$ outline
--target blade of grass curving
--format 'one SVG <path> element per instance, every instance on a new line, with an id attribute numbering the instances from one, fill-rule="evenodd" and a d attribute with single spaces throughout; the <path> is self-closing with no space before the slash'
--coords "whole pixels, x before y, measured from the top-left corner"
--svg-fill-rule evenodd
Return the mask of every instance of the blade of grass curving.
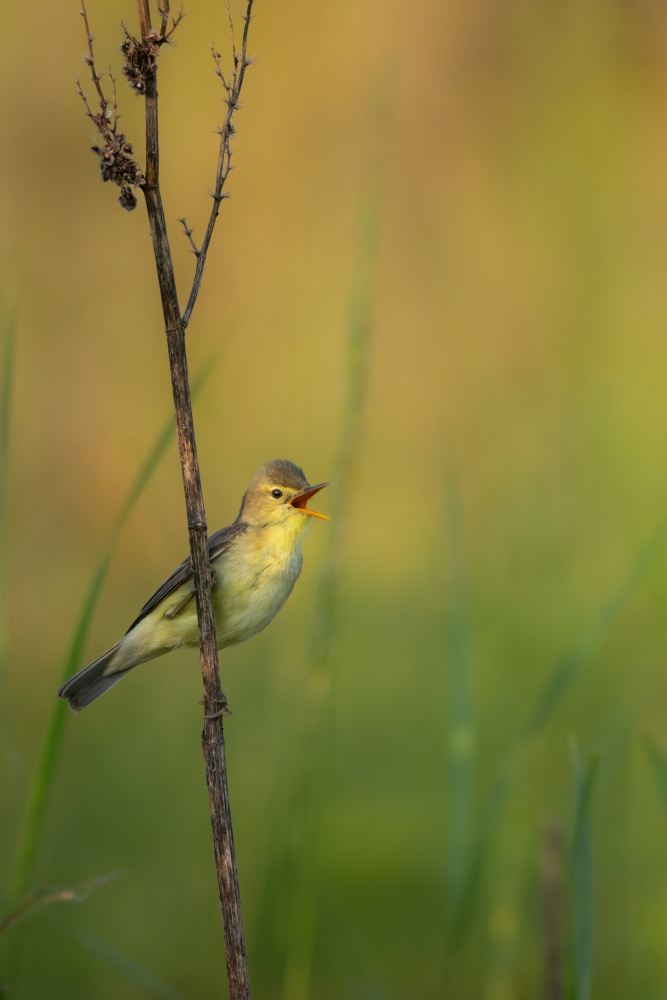
<path id="1" fill-rule="evenodd" d="M 475 737 L 470 674 L 470 633 L 466 575 L 466 560 L 463 521 L 458 492 L 454 476 L 450 474 L 447 486 L 447 517 L 449 541 L 449 624 L 446 643 L 448 682 L 449 732 L 447 746 L 448 768 L 448 790 L 450 806 L 448 813 L 448 882 L 451 911 L 455 914 L 461 910 L 467 888 L 467 874 L 471 870 L 474 832 L 474 816 Z"/>
<path id="2" fill-rule="evenodd" d="M 187 996 L 179 990 L 163 980 L 140 963 L 89 931 L 53 921 L 54 925 L 77 941 L 90 952 L 102 961 L 125 977 L 129 981 L 151 994 L 166 1000 L 190 1000 Z"/>
<path id="3" fill-rule="evenodd" d="M 9 660 L 10 632 L 8 599 L 7 540 L 10 534 L 8 519 L 8 488 L 11 418 L 15 367 L 16 335 L 18 315 L 17 290 L 12 286 L 6 295 L 2 325 L 2 354 L 0 374 L 0 704 L 2 708 L 2 722 L 11 770 L 18 786 L 20 775 L 20 756 L 11 709 L 12 704 Z"/>
<path id="4" fill-rule="evenodd" d="M 317 866 L 327 765 L 326 750 L 330 728 L 328 692 L 330 687 L 332 649 L 336 628 L 341 554 L 344 548 L 347 523 L 347 508 L 356 470 L 361 429 L 369 380 L 373 277 L 376 265 L 379 229 L 379 208 L 377 198 L 363 203 L 360 218 L 357 263 L 349 310 L 345 388 L 341 429 L 332 479 L 337 487 L 332 497 L 331 520 L 317 593 L 307 654 L 308 674 L 303 723 L 291 794 L 294 806 L 289 811 L 290 834 L 285 869 L 286 898 L 280 906 L 287 918 L 285 961 L 282 995 L 285 1000 L 306 1000 L 309 993 L 317 909 Z"/>
<path id="5" fill-rule="evenodd" d="M 600 647 L 615 622 L 636 592 L 639 585 L 645 578 L 663 546 L 667 533 L 667 526 L 662 525 L 638 556 L 628 573 L 602 607 L 599 613 L 574 646 L 556 666 L 537 699 L 520 741 L 524 743 L 533 738 L 547 723 L 570 686 Z"/>
<path id="6" fill-rule="evenodd" d="M 61 753 L 66 722 L 70 714 L 67 703 L 54 697 L 54 705 L 44 742 L 28 794 L 26 812 L 19 836 L 13 881 L 9 898 L 10 910 L 26 894 L 43 828 L 46 810 Z M 88 587 L 61 673 L 61 683 L 66 680 L 80 664 L 95 609 L 110 566 L 116 544 L 130 516 L 170 443 L 175 436 L 175 423 L 172 415 L 157 437 L 122 502 L 110 529 L 105 545 Z M 201 390 L 217 363 L 217 358 L 208 360 L 193 380 L 191 390 L 193 399 Z"/>
<path id="7" fill-rule="evenodd" d="M 590 821 L 591 802 L 599 768 L 599 756 L 595 753 L 586 767 L 583 762 L 577 743 L 573 741 L 572 754 L 575 788 L 575 814 L 571 858 L 573 901 L 573 974 L 574 1000 L 590 1000 L 592 983 L 594 943 L 594 902 Z"/>
<path id="8" fill-rule="evenodd" d="M 472 838 L 467 867 L 461 878 L 462 885 L 456 906 L 451 914 L 449 932 L 449 946 L 453 951 L 464 944 L 473 922 L 481 894 L 486 866 L 503 818 L 503 813 L 508 801 L 514 775 L 508 767 L 503 770 L 492 786 L 481 814 L 476 833 Z"/>
<path id="9" fill-rule="evenodd" d="M 87 880 L 74 888 L 58 890 L 50 889 L 44 889 L 26 896 L 9 915 L 0 922 L 0 934 L 16 924 L 32 917 L 44 909 L 56 903 L 77 903 L 85 901 L 98 887 L 106 884 L 117 876 L 113 874 Z"/>
<path id="10" fill-rule="evenodd" d="M 654 741 L 650 737 L 646 736 L 643 741 L 645 750 L 652 767 L 653 772 L 656 778 L 665 803 L 667 805 L 667 759 Z"/>

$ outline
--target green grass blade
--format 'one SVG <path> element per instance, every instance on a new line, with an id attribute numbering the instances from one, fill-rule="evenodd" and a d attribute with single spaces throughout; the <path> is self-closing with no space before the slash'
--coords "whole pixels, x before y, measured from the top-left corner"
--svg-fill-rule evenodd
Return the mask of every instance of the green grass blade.
<path id="1" fill-rule="evenodd" d="M 576 801 L 572 848 L 573 920 L 573 980 L 575 1000 L 590 1000 L 592 984 L 594 941 L 594 902 L 590 821 L 591 802 L 598 772 L 599 758 L 597 754 L 593 755 L 587 767 L 583 763 L 578 747 L 574 742 L 572 751 Z"/>
<path id="2" fill-rule="evenodd" d="M 0 934 L 18 923 L 31 918 L 44 909 L 58 903 L 79 903 L 85 900 L 99 887 L 107 883 L 116 876 L 112 874 L 87 880 L 74 888 L 58 890 L 50 889 L 43 889 L 28 896 L 20 901 L 16 909 L 0 922 Z"/>
<path id="3" fill-rule="evenodd" d="M 546 725 L 571 685 L 599 649 L 613 625 L 632 597 L 654 563 L 664 543 L 667 533 L 664 524 L 641 552 L 625 577 L 605 603 L 596 617 L 574 646 L 556 666 L 537 699 L 524 731 L 522 742 L 530 740 Z"/>
<path id="4" fill-rule="evenodd" d="M 447 492 L 447 514 L 449 543 L 449 625 L 447 633 L 447 651 L 449 728 L 447 749 L 448 763 L 448 788 L 450 807 L 448 814 L 448 883 L 451 909 L 455 913 L 461 910 L 467 891 L 468 872 L 480 869 L 473 861 L 474 815 L 475 737 L 470 674 L 470 633 L 466 577 L 466 560 L 463 522 L 458 493 L 454 479 L 450 476 Z"/>
<path id="5" fill-rule="evenodd" d="M 474 919 L 480 899 L 487 862 L 497 835 L 509 797 L 514 777 L 509 770 L 504 770 L 494 783 L 484 806 L 476 834 L 471 837 L 471 845 L 469 849 L 466 868 L 461 877 L 461 887 L 451 917 L 449 931 L 449 947 L 454 950 L 458 949 L 466 940 Z"/>
<path id="6" fill-rule="evenodd" d="M 61 754 L 66 723 L 70 714 L 67 703 L 54 697 L 54 705 L 41 752 L 28 793 L 26 813 L 20 833 L 9 903 L 11 910 L 27 892 L 43 828 L 47 805 Z M 89 584 L 64 663 L 61 678 L 61 684 L 80 666 L 93 615 L 109 569 L 116 543 L 132 512 L 175 434 L 175 421 L 171 416 L 157 437 L 122 502 L 112 525 L 104 548 Z M 191 390 L 193 399 L 201 389 L 212 372 L 214 365 L 209 359 L 193 381 Z"/>
<path id="7" fill-rule="evenodd" d="M 12 401 L 15 370 L 16 335 L 18 316 L 17 292 L 12 288 L 6 297 L 2 326 L 2 353 L 0 373 L 0 703 L 2 707 L 2 721 L 11 768 L 17 784 L 20 772 L 20 757 L 11 710 L 12 704 L 10 674 L 10 632 L 8 598 L 7 540 L 9 536 L 8 513 L 7 509 Z"/>
<path id="8" fill-rule="evenodd" d="M 68 705 L 63 700 L 57 700 L 54 705 L 35 773 L 29 789 L 25 818 L 20 832 L 13 880 L 10 896 L 10 909 L 26 894 L 30 879 L 42 830 L 47 805 L 61 751 L 65 727 L 69 713 Z M 73 673 L 80 663 L 93 614 L 107 574 L 111 559 L 111 552 L 106 550 L 96 568 L 89 586 L 65 661 L 61 677 L 62 682 Z"/>
<path id="9" fill-rule="evenodd" d="M 666 805 L 667 805 L 667 759 L 654 741 L 648 737 L 644 738 L 644 746 L 658 784 Z"/>
<path id="10" fill-rule="evenodd" d="M 332 648 L 336 629 L 341 554 L 344 550 L 348 504 L 355 477 L 361 429 L 369 380 L 373 277 L 377 258 L 379 215 L 377 200 L 373 198 L 362 206 L 354 284 L 351 292 L 347 337 L 345 388 L 339 444 L 332 477 L 336 487 L 331 499 L 331 520 L 317 593 L 307 655 L 308 677 L 298 761 L 292 781 L 292 807 L 289 812 L 290 830 L 288 856 L 285 860 L 283 880 L 287 898 L 281 900 L 281 920 L 287 919 L 284 975 L 282 993 L 284 1000 L 305 1000 L 309 994 L 317 908 L 317 878 L 323 791 L 327 786 L 326 778 L 329 725 L 329 697 Z"/>
<path id="11" fill-rule="evenodd" d="M 639 554 L 626 575 L 604 603 L 598 614 L 571 649 L 557 664 L 538 697 L 528 721 L 503 763 L 489 793 L 484 815 L 494 817 L 493 822 L 484 821 L 472 848 L 468 868 L 464 877 L 460 903 L 454 916 L 451 931 L 452 943 L 458 945 L 463 941 L 472 922 L 478 902 L 485 861 L 490 851 L 492 837 L 513 784 L 515 771 L 521 754 L 548 722 L 570 687 L 599 649 L 613 625 L 634 595 L 661 551 L 667 534 L 667 528 L 663 525 Z"/>
<path id="12" fill-rule="evenodd" d="M 179 990 L 163 980 L 147 968 L 102 939 L 88 931 L 58 923 L 58 927 L 72 937 L 90 952 L 129 981 L 145 990 L 150 994 L 168 1000 L 188 1000 L 188 997 Z"/>

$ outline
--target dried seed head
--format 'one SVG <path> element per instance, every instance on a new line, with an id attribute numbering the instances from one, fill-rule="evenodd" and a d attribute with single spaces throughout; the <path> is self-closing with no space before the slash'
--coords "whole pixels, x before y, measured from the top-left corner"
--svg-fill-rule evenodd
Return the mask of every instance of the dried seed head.
<path id="1" fill-rule="evenodd" d="M 139 165 L 130 154 L 133 150 L 131 143 L 127 142 L 126 136 L 122 133 L 113 133 L 108 130 L 102 134 L 105 141 L 105 146 L 92 146 L 92 150 L 99 157 L 101 179 L 105 182 L 110 181 L 121 187 L 122 194 L 120 200 L 122 206 L 128 210 L 132 210 L 136 206 L 137 201 L 132 189 L 142 183 L 144 179 Z"/>
<path id="2" fill-rule="evenodd" d="M 89 69 L 97 95 L 99 110 L 94 114 L 77 77 L 78 93 L 84 105 L 87 117 L 91 120 L 102 141 L 100 145 L 92 145 L 92 150 L 99 158 L 101 179 L 105 182 L 110 181 L 121 188 L 121 204 L 128 210 L 132 210 L 136 205 L 137 201 L 132 189 L 145 181 L 139 165 L 132 157 L 133 147 L 124 134 L 117 130 L 118 118 L 115 80 L 109 70 L 113 96 L 111 100 L 106 97 L 100 83 L 102 75 L 97 73 L 94 60 L 93 39 L 90 33 L 85 6 L 85 0 L 82 0 L 82 15 L 85 23 L 88 46 L 88 55 L 84 60 Z M 133 41 L 126 31 L 126 45 Z"/>
<path id="3" fill-rule="evenodd" d="M 155 31 L 151 30 L 148 35 L 140 40 L 131 35 L 124 28 L 126 35 L 125 39 L 120 48 L 126 59 L 122 71 L 132 88 L 139 94 L 144 94 L 146 89 L 145 78 L 157 70 L 157 57 L 160 45 L 163 41 Z"/>
<path id="4" fill-rule="evenodd" d="M 121 187 L 121 195 L 118 200 L 121 206 L 128 211 L 132 211 L 137 205 L 137 199 L 131 187 L 126 185 L 126 186 Z"/>

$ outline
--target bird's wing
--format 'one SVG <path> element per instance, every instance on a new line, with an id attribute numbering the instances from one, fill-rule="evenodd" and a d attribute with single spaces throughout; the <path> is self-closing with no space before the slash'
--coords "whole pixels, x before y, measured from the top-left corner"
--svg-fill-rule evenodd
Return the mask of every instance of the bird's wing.
<path id="1" fill-rule="evenodd" d="M 129 632 L 142 620 L 148 615 L 170 594 L 176 590 L 193 577 L 191 559 L 189 555 L 161 585 L 144 605 L 139 614 L 128 630 Z M 216 532 L 208 539 L 208 545 L 209 559 L 212 560 L 218 556 L 237 538 L 247 530 L 247 525 L 241 522 L 236 522 L 231 525 Z"/>

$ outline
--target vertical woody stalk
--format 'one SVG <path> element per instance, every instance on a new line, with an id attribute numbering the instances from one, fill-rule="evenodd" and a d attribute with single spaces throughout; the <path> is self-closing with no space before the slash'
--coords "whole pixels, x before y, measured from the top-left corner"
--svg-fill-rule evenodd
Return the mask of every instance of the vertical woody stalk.
<path id="1" fill-rule="evenodd" d="M 205 761 L 220 901 L 223 921 L 228 980 L 231 1000 L 250 1000 L 243 926 L 228 793 L 222 716 L 227 708 L 221 691 L 215 621 L 207 543 L 207 529 L 196 447 L 188 377 L 184 326 L 181 317 L 159 182 L 158 103 L 156 72 L 153 68 L 145 77 L 146 127 L 146 178 L 142 184 L 149 220 L 164 316 L 177 428 L 179 452 L 187 512 L 190 549 L 195 581 L 205 708 L 202 744 Z M 152 33 L 148 0 L 137 0 L 142 38 L 148 40 Z"/>

